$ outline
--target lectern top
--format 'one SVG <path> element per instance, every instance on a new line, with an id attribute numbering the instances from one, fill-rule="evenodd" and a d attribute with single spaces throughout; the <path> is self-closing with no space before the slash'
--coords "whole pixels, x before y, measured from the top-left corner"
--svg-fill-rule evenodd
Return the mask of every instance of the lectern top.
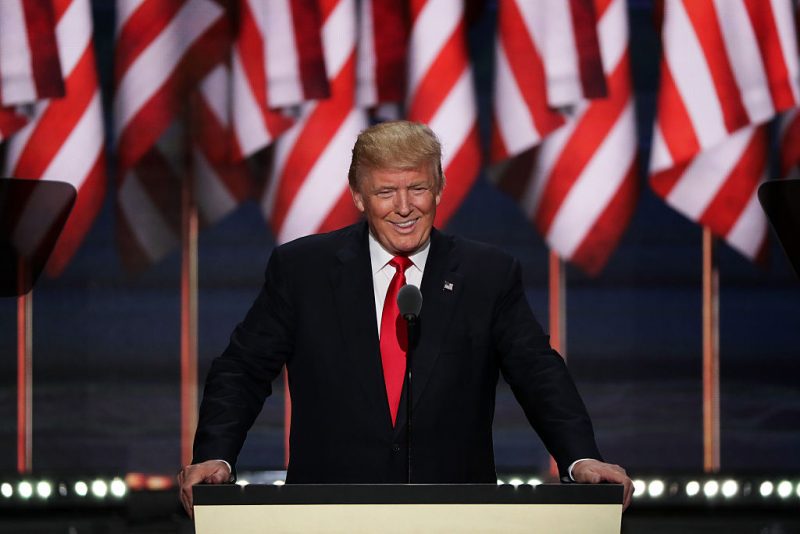
<path id="1" fill-rule="evenodd" d="M 595 484 L 591 485 L 563 484 L 522 485 L 515 487 L 511 485 L 477 484 L 444 484 L 364 485 L 358 484 L 336 485 L 297 485 L 280 486 L 270 485 L 200 485 L 193 487 L 194 505 L 324 504 L 621 504 L 623 499 L 623 486 L 616 484 Z"/>

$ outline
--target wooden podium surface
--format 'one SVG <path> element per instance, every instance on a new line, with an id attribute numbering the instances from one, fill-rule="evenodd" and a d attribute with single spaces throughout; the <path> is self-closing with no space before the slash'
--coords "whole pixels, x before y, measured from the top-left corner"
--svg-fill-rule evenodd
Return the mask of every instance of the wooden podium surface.
<path id="1" fill-rule="evenodd" d="M 506 533 L 529 532 L 568 533 L 620 533 L 623 492 L 622 485 L 543 484 L 538 486 L 456 485 L 250 485 L 242 487 L 233 485 L 202 485 L 194 487 L 195 528 L 198 534 L 222 533 L 301 532 L 350 533 L 357 532 L 405 533 L 498 532 Z"/>

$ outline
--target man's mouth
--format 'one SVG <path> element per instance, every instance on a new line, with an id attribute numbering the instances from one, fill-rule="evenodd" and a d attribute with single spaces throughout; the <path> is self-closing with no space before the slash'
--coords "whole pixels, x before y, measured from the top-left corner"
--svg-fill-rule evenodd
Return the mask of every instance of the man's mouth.
<path id="1" fill-rule="evenodd" d="M 408 229 L 414 226 L 418 219 L 412 219 L 412 220 L 401 222 L 392 222 L 393 225 L 398 228 L 403 230 Z"/>

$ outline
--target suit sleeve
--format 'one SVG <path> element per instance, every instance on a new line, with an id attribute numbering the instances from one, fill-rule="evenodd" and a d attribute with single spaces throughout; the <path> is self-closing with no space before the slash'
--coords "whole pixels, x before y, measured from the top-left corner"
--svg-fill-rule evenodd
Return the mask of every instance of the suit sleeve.
<path id="1" fill-rule="evenodd" d="M 293 351 L 293 312 L 289 296 L 290 292 L 289 282 L 278 248 L 273 251 L 266 270 L 264 285 L 242 323 L 237 326 L 232 335 L 228 346 L 220 357 L 214 360 L 207 376 L 194 444 L 193 464 L 210 459 L 222 459 L 234 466 L 247 433 L 261 410 L 265 399 L 272 393 L 271 384 Z"/>
<path id="2" fill-rule="evenodd" d="M 523 409 L 528 420 L 558 464 L 560 475 L 568 477 L 567 469 L 573 461 L 582 458 L 601 458 L 595 442 L 592 425 L 588 413 L 563 360 L 557 352 L 550 347 L 549 339 L 535 318 L 526 299 L 523 289 L 519 264 L 516 260 L 512 260 L 493 314 L 492 336 L 499 355 L 501 371 Z"/>

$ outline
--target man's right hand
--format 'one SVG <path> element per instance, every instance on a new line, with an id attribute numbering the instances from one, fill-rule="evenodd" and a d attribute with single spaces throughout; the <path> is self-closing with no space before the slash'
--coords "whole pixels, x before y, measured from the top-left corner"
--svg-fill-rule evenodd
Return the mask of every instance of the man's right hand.
<path id="1" fill-rule="evenodd" d="M 229 482 L 231 477 L 231 473 L 228 466 L 225 462 L 218 460 L 210 460 L 197 464 L 184 466 L 178 473 L 177 478 L 180 499 L 189 517 L 193 517 L 192 486 L 199 484 L 220 484 Z"/>

